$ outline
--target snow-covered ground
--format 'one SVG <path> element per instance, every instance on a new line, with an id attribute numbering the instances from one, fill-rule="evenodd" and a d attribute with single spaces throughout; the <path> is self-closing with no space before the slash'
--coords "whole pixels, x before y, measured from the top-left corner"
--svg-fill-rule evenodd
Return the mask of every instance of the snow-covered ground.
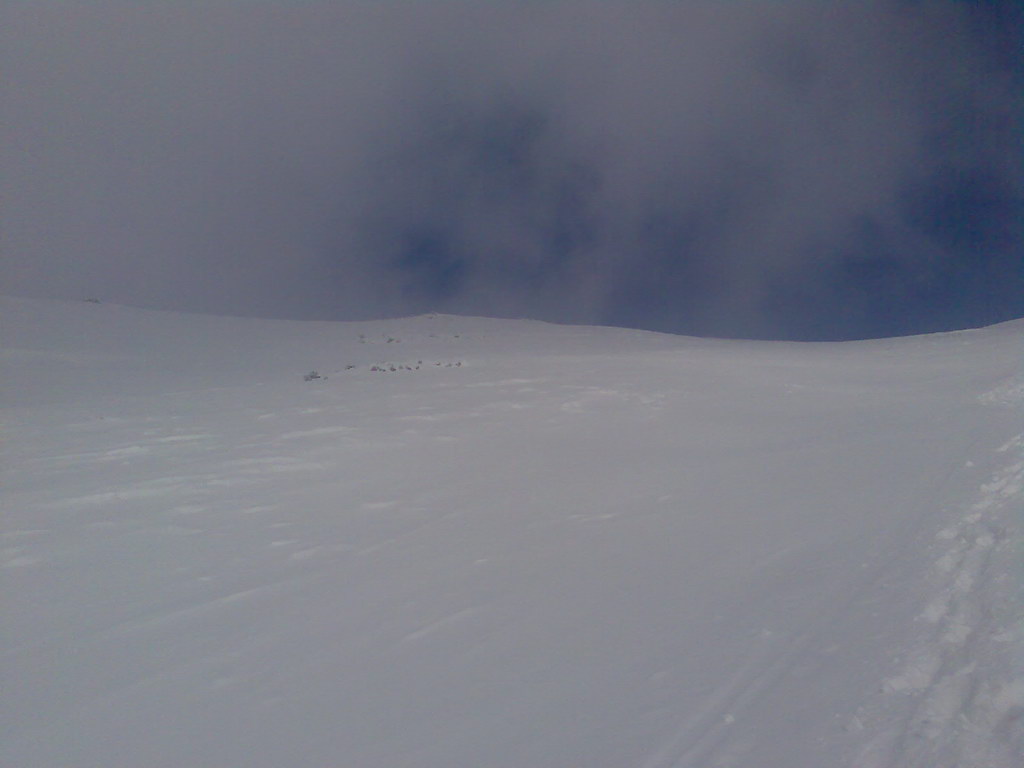
<path id="1" fill-rule="evenodd" d="M 700 340 L 634 331 L 441 316 L 362 323 L 306 323 L 192 316 L 89 303 L 4 299 L 0 303 L 3 445 L 3 764 L 7 766 L 470 768 L 480 767 L 1019 768 L 1024 754 L 1024 625 L 1022 621 L 1023 322 L 943 335 L 843 344 L 795 344 Z"/>

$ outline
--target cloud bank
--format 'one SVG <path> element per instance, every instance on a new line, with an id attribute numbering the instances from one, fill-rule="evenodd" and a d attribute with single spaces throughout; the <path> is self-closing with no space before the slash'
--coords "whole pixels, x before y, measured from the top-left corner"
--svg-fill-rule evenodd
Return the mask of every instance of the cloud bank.
<path id="1" fill-rule="evenodd" d="M 238 314 L 347 319 L 438 311 L 628 325 L 687 333 L 786 338 L 841 338 L 959 327 L 1023 315 L 1022 218 L 1020 17 L 1007 5 L 928 2 L 397 3 L 297 2 L 13 4 L 3 14 L 5 140 L 3 237 L 5 290 Z"/>

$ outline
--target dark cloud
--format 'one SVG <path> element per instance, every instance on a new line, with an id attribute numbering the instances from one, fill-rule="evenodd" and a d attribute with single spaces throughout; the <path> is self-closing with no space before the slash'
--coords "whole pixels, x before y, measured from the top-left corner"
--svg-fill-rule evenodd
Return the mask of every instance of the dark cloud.
<path id="1" fill-rule="evenodd" d="M 1020 156 L 1020 16 L 1009 3 L 861 1 L 857 2 L 543 3 L 25 3 L 7 7 L 2 32 L 6 129 L 3 230 L 7 290 L 256 315 L 355 318 L 436 310 L 629 325 L 689 333 L 800 338 L 836 338 L 933 330 L 995 321 L 1024 313 L 1020 223 L 1024 208 Z"/>

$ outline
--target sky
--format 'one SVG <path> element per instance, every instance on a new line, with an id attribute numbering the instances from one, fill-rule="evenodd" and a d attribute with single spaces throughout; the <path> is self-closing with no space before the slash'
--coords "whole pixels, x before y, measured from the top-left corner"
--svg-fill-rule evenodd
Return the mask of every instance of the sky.
<path id="1" fill-rule="evenodd" d="M 901 335 L 984 325 L 1024 315 L 1024 213 L 1022 15 L 1013 2 L 934 0 L 638 2 L 284 2 L 5 1 L 0 6 L 3 126 L 0 225 L 2 292 L 249 316 L 344 320 L 439 312 L 625 326 L 705 336 L 821 340 Z"/>

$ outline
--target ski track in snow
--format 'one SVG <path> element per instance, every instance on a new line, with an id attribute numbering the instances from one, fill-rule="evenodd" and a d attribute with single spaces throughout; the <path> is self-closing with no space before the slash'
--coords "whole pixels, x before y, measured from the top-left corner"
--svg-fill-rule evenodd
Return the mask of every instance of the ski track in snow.
<path id="1" fill-rule="evenodd" d="M 880 733 L 872 738 L 852 764 L 856 768 L 1002 768 L 1020 764 L 1024 756 L 1024 657 L 1024 619 L 1019 606 L 1020 581 L 1010 578 L 1023 553 L 1020 514 L 1024 493 L 1024 462 L 1021 458 L 1024 435 L 1017 435 L 994 451 L 992 476 L 980 486 L 978 497 L 960 520 L 938 532 L 936 539 L 942 552 L 933 564 L 934 595 L 917 618 L 926 627 L 917 643 L 907 654 L 901 670 L 881 684 L 885 696 L 909 698 L 909 707 L 877 702 L 856 717 L 859 727 L 872 718 Z M 981 663 L 989 667 L 983 677 L 976 674 Z M 881 725 L 880 720 L 896 721 L 896 725 Z"/>

